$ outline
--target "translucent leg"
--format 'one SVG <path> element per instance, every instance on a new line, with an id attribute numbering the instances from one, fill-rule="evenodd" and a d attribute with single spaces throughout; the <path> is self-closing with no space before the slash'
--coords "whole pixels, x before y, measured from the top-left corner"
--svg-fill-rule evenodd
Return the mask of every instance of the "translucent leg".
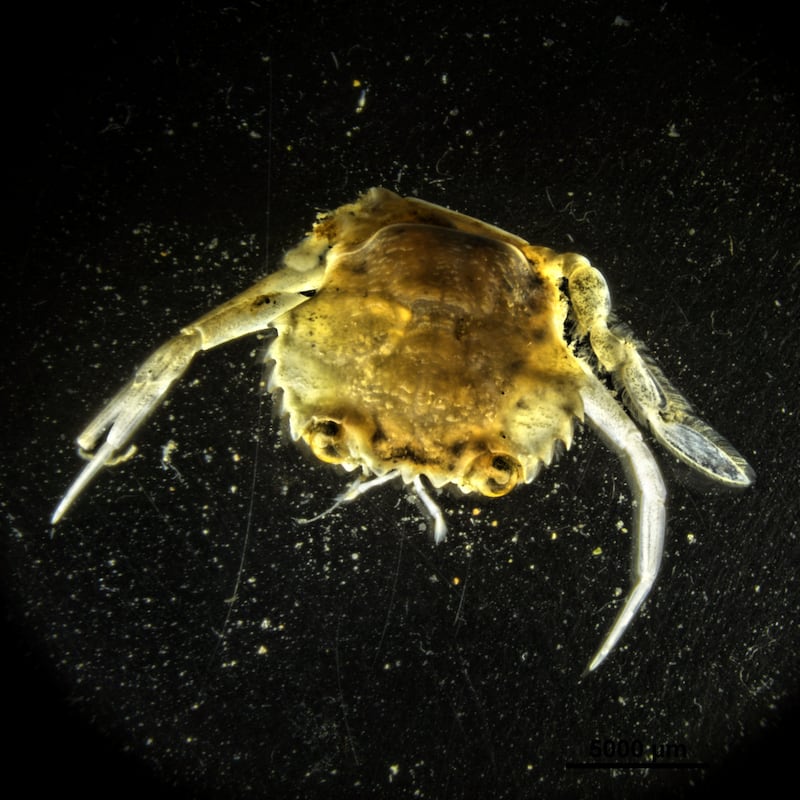
<path id="1" fill-rule="evenodd" d="M 634 552 L 631 588 L 611 628 L 587 667 L 587 672 L 596 669 L 612 651 L 633 620 L 653 587 L 660 567 L 664 545 L 666 522 L 665 506 L 666 489 L 657 463 L 636 426 L 604 386 L 587 368 L 587 386 L 584 392 L 584 410 L 587 421 L 613 451 L 619 455 L 625 467 L 631 487 L 636 517 L 633 536 Z"/>
<path id="2" fill-rule="evenodd" d="M 197 353 L 250 333 L 269 328 L 273 320 L 308 299 L 301 292 L 318 287 L 325 271 L 321 268 L 306 273 L 298 273 L 286 269 L 272 275 L 197 320 L 155 351 L 136 372 L 133 378 L 96 416 L 78 438 L 78 445 L 90 460 L 69 488 L 53 513 L 51 521 L 55 525 L 103 467 L 121 461 L 133 454 L 135 447 L 120 457 L 119 452 L 127 446 L 140 425 L 163 401 L 172 385 L 182 376 Z M 98 446 L 98 441 L 107 432 L 106 439 Z"/>

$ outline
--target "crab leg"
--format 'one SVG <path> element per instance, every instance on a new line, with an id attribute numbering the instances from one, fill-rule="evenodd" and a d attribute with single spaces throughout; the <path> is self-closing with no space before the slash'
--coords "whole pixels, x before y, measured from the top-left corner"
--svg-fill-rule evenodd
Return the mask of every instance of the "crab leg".
<path id="1" fill-rule="evenodd" d="M 319 266 L 304 273 L 285 269 L 271 275 L 182 329 L 179 334 L 156 350 L 137 371 L 132 379 L 95 417 L 77 439 L 78 445 L 89 461 L 70 487 L 52 515 L 51 522 L 56 524 L 103 467 L 129 458 L 136 451 L 133 447 L 120 456 L 120 451 L 126 447 L 141 424 L 163 400 L 170 388 L 184 373 L 197 353 L 251 333 L 267 329 L 276 318 L 304 302 L 308 297 L 302 293 L 318 289 L 324 275 L 324 267 Z M 98 448 L 98 440 L 107 432 L 105 440 Z"/>
<path id="2" fill-rule="evenodd" d="M 589 335 L 592 349 L 603 366 L 625 390 L 623 399 L 639 422 L 648 425 L 653 434 L 668 451 L 711 480 L 728 486 L 741 488 L 749 486 L 754 479 L 754 472 L 744 458 L 719 434 L 694 414 L 691 405 L 671 384 L 653 361 L 641 353 L 639 344 L 619 327 L 609 327 L 611 303 L 609 291 L 604 276 L 582 256 L 568 254 L 563 256 L 565 273 L 569 277 L 570 296 L 575 314 L 583 333 Z"/>
<path id="3" fill-rule="evenodd" d="M 330 507 L 309 518 L 294 518 L 300 524 L 306 524 L 314 522 L 325 517 L 338 508 L 341 504 L 350 502 L 374 488 L 399 477 L 401 473 L 397 470 L 392 470 L 379 476 L 365 481 L 361 476 L 354 482 L 342 493 L 338 496 Z"/>
<path id="4" fill-rule="evenodd" d="M 427 510 L 431 515 L 434 525 L 434 540 L 437 545 L 446 538 L 447 532 L 447 525 L 442 512 L 439 506 L 426 490 L 420 476 L 416 475 L 413 481 L 413 485 L 417 495 L 423 503 Z"/>
<path id="5" fill-rule="evenodd" d="M 575 254 L 556 254 L 545 249 L 528 246 L 526 252 L 542 260 L 547 268 L 568 278 L 569 297 L 580 335 L 588 337 L 593 352 L 603 368 L 612 374 L 615 382 L 622 390 L 622 399 L 639 422 L 647 425 L 662 445 L 674 455 L 712 480 L 733 487 L 746 487 L 753 481 L 754 473 L 743 457 L 722 437 L 694 414 L 689 403 L 669 382 L 654 362 L 641 352 L 641 347 L 621 326 L 612 326 L 611 299 L 605 278 L 585 257 Z M 587 365 L 582 361 L 587 381 L 582 393 L 586 418 L 610 447 L 623 458 L 637 509 L 632 587 L 613 625 L 587 669 L 592 672 L 608 656 L 646 599 L 656 579 L 663 551 L 666 521 L 665 512 L 666 489 L 657 464 L 632 420 L 628 417 Z"/>
<path id="6" fill-rule="evenodd" d="M 656 580 L 663 554 L 666 523 L 665 505 L 666 489 L 657 462 L 644 441 L 641 433 L 599 380 L 586 368 L 586 386 L 583 392 L 584 412 L 587 420 L 609 447 L 620 456 L 626 469 L 633 496 L 633 504 L 636 509 L 633 540 L 634 546 L 632 585 L 621 609 L 597 652 L 587 667 L 587 672 L 596 669 L 612 651 L 646 599 Z"/>

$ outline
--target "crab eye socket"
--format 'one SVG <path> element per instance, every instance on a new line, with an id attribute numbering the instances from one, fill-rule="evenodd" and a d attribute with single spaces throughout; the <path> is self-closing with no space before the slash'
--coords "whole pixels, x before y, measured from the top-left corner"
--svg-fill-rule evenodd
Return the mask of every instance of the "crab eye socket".
<path id="1" fill-rule="evenodd" d="M 518 460 L 509 455 L 487 452 L 479 456 L 473 461 L 466 478 L 476 490 L 489 497 L 500 497 L 510 492 L 519 482 L 522 476 L 522 466 Z"/>
<path id="2" fill-rule="evenodd" d="M 317 420 L 310 424 L 304 436 L 314 455 L 320 460 L 326 463 L 338 464 L 343 462 L 347 456 L 343 443 L 345 436 L 344 428 L 341 423 L 330 419 Z"/>

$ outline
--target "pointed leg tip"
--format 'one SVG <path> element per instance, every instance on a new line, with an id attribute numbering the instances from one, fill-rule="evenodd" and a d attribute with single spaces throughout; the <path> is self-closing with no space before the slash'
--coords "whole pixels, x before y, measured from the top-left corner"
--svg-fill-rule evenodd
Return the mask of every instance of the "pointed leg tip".
<path id="1" fill-rule="evenodd" d="M 601 654 L 599 651 L 586 666 L 581 674 L 580 679 L 583 679 L 598 668 L 602 664 L 605 659 L 607 654 Z"/>
<path id="2" fill-rule="evenodd" d="M 50 519 L 50 523 L 53 527 L 58 524 L 64 516 L 72 504 L 72 499 L 68 494 L 63 497 L 54 511 Z"/>
<path id="3" fill-rule="evenodd" d="M 445 541 L 447 534 L 447 526 L 442 519 L 436 519 L 434 526 L 434 541 L 437 545 Z"/>

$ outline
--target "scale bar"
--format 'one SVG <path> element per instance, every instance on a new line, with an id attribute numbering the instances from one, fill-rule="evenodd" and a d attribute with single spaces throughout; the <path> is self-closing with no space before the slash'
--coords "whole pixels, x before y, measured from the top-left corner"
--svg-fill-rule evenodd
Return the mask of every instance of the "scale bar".
<path id="1" fill-rule="evenodd" d="M 635 761 L 631 762 L 625 761 L 592 761 L 588 762 L 566 762 L 566 769 L 708 769 L 710 765 L 703 762 L 675 761 L 655 761 L 651 762 Z"/>

